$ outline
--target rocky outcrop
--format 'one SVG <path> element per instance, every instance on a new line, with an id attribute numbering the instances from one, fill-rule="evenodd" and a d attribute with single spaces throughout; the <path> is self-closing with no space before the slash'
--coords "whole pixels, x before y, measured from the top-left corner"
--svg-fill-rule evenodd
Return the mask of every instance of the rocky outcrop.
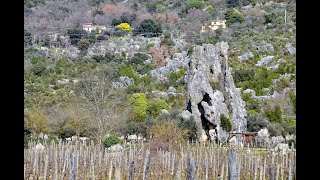
<path id="1" fill-rule="evenodd" d="M 249 59 L 253 57 L 254 55 L 253 56 L 252 52 L 245 52 L 247 53 L 242 54 L 244 55 L 238 56 L 238 60 L 241 62 Z"/>
<path id="2" fill-rule="evenodd" d="M 218 139 L 221 140 L 221 135 L 226 133 L 220 126 L 220 115 L 223 115 L 231 120 L 232 126 L 232 130 L 245 131 L 247 126 L 245 104 L 241 97 L 240 89 L 236 88 L 227 62 L 228 56 L 228 44 L 225 42 L 220 42 L 215 45 L 209 44 L 204 44 L 201 46 L 194 47 L 191 59 L 188 65 L 187 80 L 187 109 L 192 115 L 197 125 L 197 136 L 201 137 L 203 129 L 209 136 L 209 128 L 217 126 L 218 134 Z"/>
<path id="3" fill-rule="evenodd" d="M 296 48 L 292 46 L 292 44 L 291 43 L 287 43 L 286 46 L 288 52 L 292 55 L 294 55 L 296 52 Z"/>
<path id="4" fill-rule="evenodd" d="M 149 71 L 151 76 L 156 78 L 156 82 L 165 81 L 167 81 L 167 74 L 171 72 L 177 72 L 179 71 L 181 67 L 188 67 L 189 58 L 188 57 L 186 52 L 181 52 L 183 53 L 175 53 L 172 58 L 172 59 L 167 58 L 166 61 L 167 62 L 165 66 Z"/>

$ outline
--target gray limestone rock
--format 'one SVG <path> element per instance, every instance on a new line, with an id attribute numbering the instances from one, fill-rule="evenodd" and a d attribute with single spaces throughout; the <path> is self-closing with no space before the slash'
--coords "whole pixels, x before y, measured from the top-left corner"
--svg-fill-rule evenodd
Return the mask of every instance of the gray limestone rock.
<path id="1" fill-rule="evenodd" d="M 256 94 L 254 90 L 250 89 L 247 89 L 242 92 L 246 94 L 248 93 L 252 93 L 251 94 L 253 97 L 257 95 Z"/>
<path id="2" fill-rule="evenodd" d="M 261 60 L 257 62 L 256 66 L 261 66 L 269 63 L 270 61 L 271 60 L 272 60 L 274 56 L 267 56 L 261 59 Z"/>
<path id="3" fill-rule="evenodd" d="M 177 90 L 173 87 L 171 86 L 169 87 L 167 92 L 169 93 L 172 92 L 170 93 L 175 93 L 176 91 Z"/>
<path id="4" fill-rule="evenodd" d="M 245 52 L 247 53 L 242 54 L 244 55 L 238 56 L 238 60 L 241 62 L 248 59 L 252 58 L 253 56 L 252 52 Z"/>
<path id="5" fill-rule="evenodd" d="M 166 59 L 166 63 L 167 62 L 165 66 L 155 69 L 150 71 L 151 76 L 156 77 L 156 81 L 158 82 L 163 81 L 167 81 L 167 79 L 166 75 L 171 72 L 178 72 L 181 67 L 188 67 L 189 58 L 182 53 L 175 53 L 172 58 L 173 59 Z"/>
<path id="6" fill-rule="evenodd" d="M 287 43 L 286 46 L 287 49 L 290 54 L 293 55 L 296 53 L 296 48 L 292 46 L 292 44 L 291 43 Z"/>
<path id="7" fill-rule="evenodd" d="M 131 85 L 132 84 L 134 84 L 134 79 L 132 78 L 130 78 L 126 76 L 121 76 L 120 78 L 120 82 L 124 84 L 125 87 L 127 87 Z"/>
<path id="8" fill-rule="evenodd" d="M 269 52 L 273 53 L 274 51 L 274 49 L 272 45 L 270 44 L 264 44 L 266 45 L 255 46 L 253 47 L 257 50 L 255 51 L 261 52 L 259 51 Z"/>
<path id="9" fill-rule="evenodd" d="M 228 44 L 225 42 L 220 42 L 215 45 L 209 44 L 204 44 L 201 46 L 194 47 L 187 73 L 187 109 L 192 115 L 197 125 L 197 136 L 200 137 L 203 129 L 208 134 L 210 124 L 220 126 L 220 115 L 223 114 L 231 120 L 232 124 L 232 129 L 239 129 L 241 131 L 246 131 L 247 122 L 246 120 L 247 114 L 245 108 L 245 104 L 241 97 L 241 89 L 236 88 L 227 62 L 228 56 Z M 219 128 L 218 133 L 218 139 L 223 142 L 225 133 L 223 129 Z"/>

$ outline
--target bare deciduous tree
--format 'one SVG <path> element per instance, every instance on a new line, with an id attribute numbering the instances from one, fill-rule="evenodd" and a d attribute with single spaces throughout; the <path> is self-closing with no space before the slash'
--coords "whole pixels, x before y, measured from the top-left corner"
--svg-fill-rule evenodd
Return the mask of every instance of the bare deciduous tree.
<path id="1" fill-rule="evenodd" d="M 91 119 L 88 132 L 97 142 L 101 142 L 105 135 L 110 133 L 115 130 L 121 127 L 121 126 L 126 120 L 129 109 L 129 105 L 123 89 L 116 89 L 112 87 L 112 68 L 104 67 L 94 72 L 88 72 L 79 83 L 76 89 L 76 93 L 83 101 L 84 107 L 88 112 Z"/>

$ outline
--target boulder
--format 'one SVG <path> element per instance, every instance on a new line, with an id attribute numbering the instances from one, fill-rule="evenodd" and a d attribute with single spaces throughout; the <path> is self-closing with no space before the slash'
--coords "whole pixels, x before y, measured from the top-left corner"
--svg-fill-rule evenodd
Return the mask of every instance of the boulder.
<path id="1" fill-rule="evenodd" d="M 253 56 L 252 52 L 245 52 L 247 53 L 242 54 L 244 55 L 238 56 L 238 60 L 241 62 L 248 59 L 252 58 Z"/>

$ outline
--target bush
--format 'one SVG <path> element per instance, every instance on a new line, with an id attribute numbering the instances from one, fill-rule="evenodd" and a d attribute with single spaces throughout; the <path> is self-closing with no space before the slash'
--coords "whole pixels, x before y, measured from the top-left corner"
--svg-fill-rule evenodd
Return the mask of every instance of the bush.
<path id="1" fill-rule="evenodd" d="M 136 20 L 137 15 L 135 14 L 130 14 L 130 15 L 125 13 L 121 15 L 120 18 L 121 23 L 131 23 L 135 20 Z"/>
<path id="2" fill-rule="evenodd" d="M 233 78 L 235 83 L 237 83 L 245 81 L 249 81 L 253 80 L 253 79 L 255 75 L 255 73 L 253 69 L 248 70 L 240 69 L 238 70 L 234 70 L 233 74 L 232 72 Z"/>
<path id="3" fill-rule="evenodd" d="M 272 136 L 279 136 L 283 135 L 283 133 L 284 129 L 282 128 L 280 124 L 276 123 L 270 123 L 267 127 L 268 131 L 271 137 Z"/>
<path id="4" fill-rule="evenodd" d="M 161 112 L 162 108 L 163 109 L 169 110 L 169 106 L 164 100 L 157 98 L 153 99 L 149 101 L 148 102 L 148 107 L 147 111 L 150 116 L 154 117 L 158 116 Z"/>
<path id="5" fill-rule="evenodd" d="M 257 132 L 262 129 L 268 126 L 269 122 L 269 119 L 267 117 L 260 114 L 248 114 L 247 121 L 247 128 L 249 132 Z"/>
<path id="6" fill-rule="evenodd" d="M 143 93 L 135 93 L 129 96 L 129 101 L 131 105 L 132 108 L 133 118 L 135 122 L 142 122 L 146 120 L 148 105 L 148 103 L 146 95 Z"/>
<path id="7" fill-rule="evenodd" d="M 290 91 L 289 95 L 292 102 L 294 109 L 295 114 L 296 112 L 296 96 L 294 92 L 295 91 Z"/>
<path id="8" fill-rule="evenodd" d="M 121 139 L 116 136 L 112 135 L 107 137 L 103 140 L 103 146 L 106 148 L 108 148 L 116 144 L 122 144 L 123 142 Z"/>
<path id="9" fill-rule="evenodd" d="M 273 12 L 272 14 L 268 14 L 264 16 L 265 18 L 265 24 L 272 23 L 273 21 L 276 17 L 276 16 Z"/>
<path id="10" fill-rule="evenodd" d="M 141 22 L 138 28 L 135 32 L 135 33 L 142 34 L 146 37 L 159 37 L 162 32 L 162 30 L 161 25 L 150 19 L 146 19 Z"/>
<path id="11" fill-rule="evenodd" d="M 239 6 L 239 1 L 237 0 L 226 0 L 226 4 L 227 8 L 233 8 Z"/>
<path id="12" fill-rule="evenodd" d="M 81 40 L 80 41 L 78 46 L 79 48 L 79 50 L 84 51 L 85 51 L 89 48 L 90 44 L 89 40 L 85 40 L 83 39 Z"/>
<path id="13" fill-rule="evenodd" d="M 91 57 L 93 58 L 91 59 L 93 59 L 97 62 L 101 62 L 106 60 L 104 56 L 102 55 L 95 55 Z"/>
<path id="14" fill-rule="evenodd" d="M 126 33 L 127 32 L 122 29 L 118 27 L 116 27 L 113 33 L 113 35 L 118 37 L 123 36 L 126 34 Z"/>
<path id="15" fill-rule="evenodd" d="M 282 115 L 281 108 L 278 106 L 277 106 L 273 109 L 275 110 L 267 110 L 265 111 L 265 115 L 269 118 L 270 122 L 275 123 L 280 123 L 281 125 L 282 121 Z"/>
<path id="16" fill-rule="evenodd" d="M 149 57 L 145 54 L 141 53 L 135 53 L 133 57 L 129 60 L 129 64 L 138 64 L 143 65 L 145 60 L 149 59 L 147 58 Z"/>
<path id="17" fill-rule="evenodd" d="M 77 45 L 81 38 L 85 36 L 86 36 L 87 32 L 79 28 L 76 28 L 72 29 L 68 29 L 67 34 L 69 35 L 70 41 L 72 45 Z"/>
<path id="18" fill-rule="evenodd" d="M 233 23 L 239 22 L 240 23 L 244 21 L 244 19 L 242 15 L 234 12 L 234 10 L 228 9 L 225 14 L 226 24 L 229 25 Z"/>
<path id="19" fill-rule="evenodd" d="M 158 148 L 163 148 L 169 151 L 168 147 L 170 146 L 175 149 L 179 147 L 180 143 L 183 143 L 188 133 L 188 130 L 179 128 L 178 123 L 174 121 L 167 121 L 165 122 L 157 123 L 150 128 L 149 132 L 152 138 L 151 141 L 151 148 L 152 150 L 156 150 Z M 153 142 L 158 142 L 156 143 Z"/>
<path id="20" fill-rule="evenodd" d="M 116 55 L 113 54 L 109 52 L 107 52 L 104 57 L 106 61 L 110 62 L 113 61 L 116 56 Z"/>
<path id="21" fill-rule="evenodd" d="M 112 26 L 116 26 L 120 24 L 121 24 L 121 20 L 115 19 L 113 19 L 111 23 Z"/>
<path id="22" fill-rule="evenodd" d="M 147 129 L 146 124 L 145 122 L 141 123 L 142 122 L 138 123 L 133 121 L 129 121 L 131 122 L 127 123 L 125 127 L 121 130 L 122 134 L 126 135 L 129 134 L 129 135 L 132 134 L 140 134 L 144 136 L 145 138 L 147 135 Z"/>
<path id="23" fill-rule="evenodd" d="M 205 6 L 206 5 L 204 1 L 198 0 L 190 0 L 187 4 L 188 8 L 192 9 L 191 8 L 203 9 Z"/>
<path id="24" fill-rule="evenodd" d="M 122 23 L 118 25 L 117 24 L 116 28 L 119 28 L 123 30 L 129 32 L 127 31 L 131 31 L 131 27 L 130 24 L 126 23 Z"/>
<path id="25" fill-rule="evenodd" d="M 229 118 L 228 118 L 223 114 L 220 115 L 221 126 L 225 131 L 230 132 L 232 129 L 232 124 Z"/>
<path id="26" fill-rule="evenodd" d="M 135 81 L 138 80 L 138 75 L 131 66 L 127 66 L 123 65 L 120 67 L 120 76 L 126 76 L 130 78 L 133 78 Z"/>

